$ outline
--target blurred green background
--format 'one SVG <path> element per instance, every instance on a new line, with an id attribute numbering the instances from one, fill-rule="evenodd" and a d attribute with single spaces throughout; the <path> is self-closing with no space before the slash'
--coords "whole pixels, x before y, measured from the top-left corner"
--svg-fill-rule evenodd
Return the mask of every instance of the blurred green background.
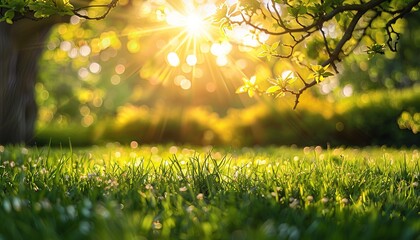
<path id="1" fill-rule="evenodd" d="M 85 21 L 73 16 L 69 23 L 56 26 L 50 36 L 41 63 L 41 73 L 36 87 L 39 110 L 36 138 L 36 144 L 67 145 L 70 140 L 73 147 L 117 141 L 126 144 L 167 143 L 201 145 L 254 146 L 259 145 L 340 145 L 357 146 L 374 145 L 405 146 L 420 145 L 419 136 L 415 134 L 420 110 L 420 64 L 418 53 L 420 49 L 420 31 L 417 13 L 407 19 L 399 46 L 400 51 L 396 54 L 391 52 L 369 59 L 362 46 L 339 66 L 341 71 L 339 75 L 322 83 L 303 95 L 297 110 L 293 110 L 294 97 L 274 99 L 265 96 L 253 100 L 244 95 L 238 95 L 234 92 L 242 83 L 242 77 L 255 74 L 261 81 L 287 69 L 287 63 L 279 61 L 265 61 L 255 57 L 258 49 L 245 48 L 217 38 L 196 42 L 196 38 L 181 37 L 178 27 L 169 28 L 151 1 L 121 1 L 119 7 L 104 21 Z"/>

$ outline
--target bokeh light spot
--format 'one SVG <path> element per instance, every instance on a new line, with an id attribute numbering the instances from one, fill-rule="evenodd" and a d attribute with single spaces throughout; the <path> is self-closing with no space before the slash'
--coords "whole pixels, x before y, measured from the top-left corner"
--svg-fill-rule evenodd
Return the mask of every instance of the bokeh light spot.
<path id="1" fill-rule="evenodd" d="M 192 54 L 191 54 L 187 56 L 186 61 L 188 65 L 193 66 L 197 64 L 197 59 L 196 55 Z"/>
<path id="2" fill-rule="evenodd" d="M 180 60 L 178 56 L 175 52 L 170 52 L 167 56 L 167 60 L 169 64 L 170 65 L 174 67 L 176 67 L 180 65 Z"/>
<path id="3" fill-rule="evenodd" d="M 115 72 L 120 75 L 124 73 L 126 69 L 124 65 L 123 64 L 119 64 L 115 66 Z"/>
<path id="4" fill-rule="evenodd" d="M 190 80 L 183 78 L 185 79 L 181 80 L 180 85 L 181 88 L 185 90 L 187 90 L 191 88 L 192 84 Z"/>
<path id="5" fill-rule="evenodd" d="M 99 73 L 101 70 L 101 65 L 99 63 L 95 62 L 94 62 L 90 64 L 89 67 L 90 72 L 94 73 L 95 74 Z"/>

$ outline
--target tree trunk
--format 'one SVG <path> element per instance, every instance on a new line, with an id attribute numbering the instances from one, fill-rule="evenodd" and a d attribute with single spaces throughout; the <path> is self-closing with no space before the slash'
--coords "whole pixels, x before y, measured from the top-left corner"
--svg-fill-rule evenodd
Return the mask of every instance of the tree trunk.
<path id="1" fill-rule="evenodd" d="M 12 25 L 2 22 L 0 25 L 0 144 L 29 144 L 33 142 L 35 122 L 37 117 L 37 108 L 35 100 L 35 86 L 38 70 L 37 64 L 45 46 L 44 42 L 54 22 L 50 20 L 43 20 L 35 21 L 24 19 L 16 22 Z"/>

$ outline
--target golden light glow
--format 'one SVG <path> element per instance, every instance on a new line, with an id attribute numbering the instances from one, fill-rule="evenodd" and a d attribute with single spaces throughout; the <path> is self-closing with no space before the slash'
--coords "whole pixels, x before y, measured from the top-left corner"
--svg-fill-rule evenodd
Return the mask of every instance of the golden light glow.
<path id="1" fill-rule="evenodd" d="M 166 21 L 168 25 L 176 27 L 184 28 L 187 34 L 194 37 L 198 37 L 206 34 L 208 30 L 210 23 L 205 19 L 206 17 L 198 12 L 198 9 L 194 9 L 194 12 L 188 12 L 183 14 L 177 11 L 171 10 L 167 10 L 168 12 L 166 16 Z"/>
<path id="2" fill-rule="evenodd" d="M 163 83 L 166 87 L 170 84 L 184 90 L 203 91 L 212 92 L 221 87 L 225 88 L 230 87 L 231 83 L 226 83 L 226 79 L 242 79 L 245 75 L 247 60 L 242 60 L 241 64 L 237 64 L 233 59 L 233 54 L 242 54 L 241 47 L 259 45 L 264 39 L 259 36 L 255 36 L 250 29 L 236 28 L 226 31 L 227 36 L 234 35 L 236 40 L 234 45 L 226 39 L 220 31 L 220 24 L 213 22 L 212 17 L 218 10 L 219 0 L 159 0 L 159 7 L 155 9 L 157 25 L 147 29 L 143 28 L 138 35 L 156 34 L 164 37 L 157 38 L 155 46 L 157 50 L 153 56 L 153 64 L 143 66 L 139 73 L 142 78 L 148 79 L 151 84 Z M 131 43 L 129 51 L 135 52 L 139 49 L 144 49 L 143 45 Z M 159 65 L 163 59 L 165 64 Z M 235 0 L 229 3 L 234 4 Z"/>
<path id="3" fill-rule="evenodd" d="M 186 59 L 187 64 L 191 66 L 195 66 L 196 65 L 198 60 L 197 59 L 196 55 L 192 54 L 190 55 L 188 55 Z"/>
<path id="4" fill-rule="evenodd" d="M 180 65 L 180 60 L 178 56 L 175 52 L 171 52 L 167 55 L 167 59 L 169 64 L 170 65 L 174 67 L 176 67 Z"/>
<path id="5" fill-rule="evenodd" d="M 200 18 L 202 17 L 195 13 L 192 14 L 187 16 L 186 17 L 186 25 L 187 31 L 191 34 L 200 34 L 203 30 L 204 32 L 207 24 L 204 19 Z"/>

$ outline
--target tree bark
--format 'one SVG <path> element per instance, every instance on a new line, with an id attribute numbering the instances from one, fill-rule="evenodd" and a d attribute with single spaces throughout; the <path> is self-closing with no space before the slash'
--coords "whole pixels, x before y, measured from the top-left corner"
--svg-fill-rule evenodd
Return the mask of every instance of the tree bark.
<path id="1" fill-rule="evenodd" d="M 24 19 L 16 22 L 12 25 L 2 22 L 0 25 L 0 144 L 29 144 L 33 142 L 35 123 L 37 116 L 37 108 L 35 100 L 35 86 L 38 70 L 38 61 L 44 49 L 45 41 L 49 31 L 54 24 L 52 20 L 45 20 L 33 21 L 28 19 Z"/>

